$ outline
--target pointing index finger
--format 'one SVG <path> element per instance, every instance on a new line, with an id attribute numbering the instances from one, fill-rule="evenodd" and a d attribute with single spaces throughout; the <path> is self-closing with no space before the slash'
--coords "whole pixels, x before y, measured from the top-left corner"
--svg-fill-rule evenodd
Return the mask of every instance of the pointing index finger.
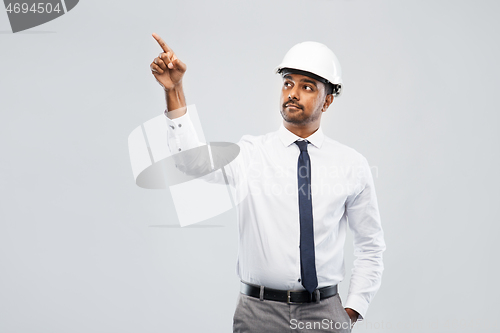
<path id="1" fill-rule="evenodd" d="M 173 53 L 173 52 L 168 45 L 164 42 L 160 36 L 155 33 L 152 34 L 152 35 L 165 52 L 169 52 Z"/>

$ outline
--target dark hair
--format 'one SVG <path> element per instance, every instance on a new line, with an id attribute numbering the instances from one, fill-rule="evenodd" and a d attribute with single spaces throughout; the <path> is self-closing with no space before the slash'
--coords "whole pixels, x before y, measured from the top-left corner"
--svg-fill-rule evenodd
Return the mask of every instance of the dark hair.
<path id="1" fill-rule="evenodd" d="M 327 80 L 313 73 L 306 71 L 296 69 L 288 68 L 284 67 L 286 68 L 282 68 L 277 72 L 279 73 L 283 76 L 287 74 L 299 74 L 307 76 L 325 84 L 325 90 L 327 95 L 335 93 L 339 91 L 340 85 L 336 85 L 331 83 Z"/>

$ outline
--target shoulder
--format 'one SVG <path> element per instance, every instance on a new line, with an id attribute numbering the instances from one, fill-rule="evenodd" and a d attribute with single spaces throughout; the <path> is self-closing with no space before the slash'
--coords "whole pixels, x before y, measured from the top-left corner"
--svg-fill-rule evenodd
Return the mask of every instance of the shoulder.
<path id="1" fill-rule="evenodd" d="M 364 155 L 352 148 L 328 137 L 325 137 L 324 145 L 326 149 L 332 157 L 331 161 L 337 165 L 339 164 L 346 168 L 345 170 L 350 170 L 345 174 L 349 174 L 361 184 L 365 184 L 372 179 L 372 169 Z"/>
<path id="2" fill-rule="evenodd" d="M 326 136 L 323 143 L 324 147 L 327 151 L 335 156 L 341 157 L 344 159 L 353 163 L 363 163 L 367 160 L 362 154 L 353 148 L 339 142 Z"/>
<path id="3" fill-rule="evenodd" d="M 278 139 L 278 135 L 277 132 L 271 132 L 266 134 L 260 135 L 243 135 L 238 143 L 238 144 L 241 148 L 245 147 L 246 148 L 250 148 L 261 147 L 267 143 L 274 140 Z"/>

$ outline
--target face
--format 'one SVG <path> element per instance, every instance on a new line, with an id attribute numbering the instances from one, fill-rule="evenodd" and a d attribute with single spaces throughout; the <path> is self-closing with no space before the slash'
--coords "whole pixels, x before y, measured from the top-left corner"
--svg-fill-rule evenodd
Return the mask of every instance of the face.
<path id="1" fill-rule="evenodd" d="M 281 115 L 286 122 L 301 126 L 320 121 L 321 114 L 330 104 L 325 101 L 326 93 L 326 87 L 324 83 L 300 74 L 285 74 L 283 78 L 282 92 L 280 101 L 281 105 Z"/>

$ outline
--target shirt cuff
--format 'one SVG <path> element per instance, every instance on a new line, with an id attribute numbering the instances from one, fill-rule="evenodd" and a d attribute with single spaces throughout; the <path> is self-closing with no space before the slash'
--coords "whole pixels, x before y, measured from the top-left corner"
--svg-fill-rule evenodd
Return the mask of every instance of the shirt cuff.
<path id="1" fill-rule="evenodd" d="M 353 294 L 347 295 L 347 299 L 344 305 L 344 308 L 350 308 L 354 310 L 359 313 L 358 321 L 362 321 L 364 318 L 367 311 L 369 305 L 363 297 L 359 295 Z"/>
<path id="2" fill-rule="evenodd" d="M 168 145 L 171 153 L 174 154 L 204 145 L 205 143 L 198 140 L 198 135 L 190 116 L 190 108 L 195 109 L 194 103 L 193 105 L 187 106 L 186 112 L 181 116 L 177 116 L 177 118 L 171 119 L 167 116 L 167 111 L 164 112 L 166 117 L 167 127 L 167 133 Z M 173 112 L 178 111 L 174 110 Z"/>
<path id="3" fill-rule="evenodd" d="M 167 115 L 169 111 L 166 110 L 164 112 L 165 115 L 167 120 L 167 124 L 171 130 L 179 132 L 184 132 L 189 130 L 192 125 L 191 122 L 190 118 L 188 114 L 189 107 L 186 107 L 186 111 L 182 116 L 172 119 L 170 119 Z M 170 111 L 171 112 L 175 112 L 178 110 L 173 110 L 175 111 Z"/>
<path id="4" fill-rule="evenodd" d="M 164 109 L 166 110 L 164 112 L 165 116 L 166 116 L 171 119 L 179 117 L 187 113 L 188 106 L 185 107 L 183 107 L 173 110 Z"/>

